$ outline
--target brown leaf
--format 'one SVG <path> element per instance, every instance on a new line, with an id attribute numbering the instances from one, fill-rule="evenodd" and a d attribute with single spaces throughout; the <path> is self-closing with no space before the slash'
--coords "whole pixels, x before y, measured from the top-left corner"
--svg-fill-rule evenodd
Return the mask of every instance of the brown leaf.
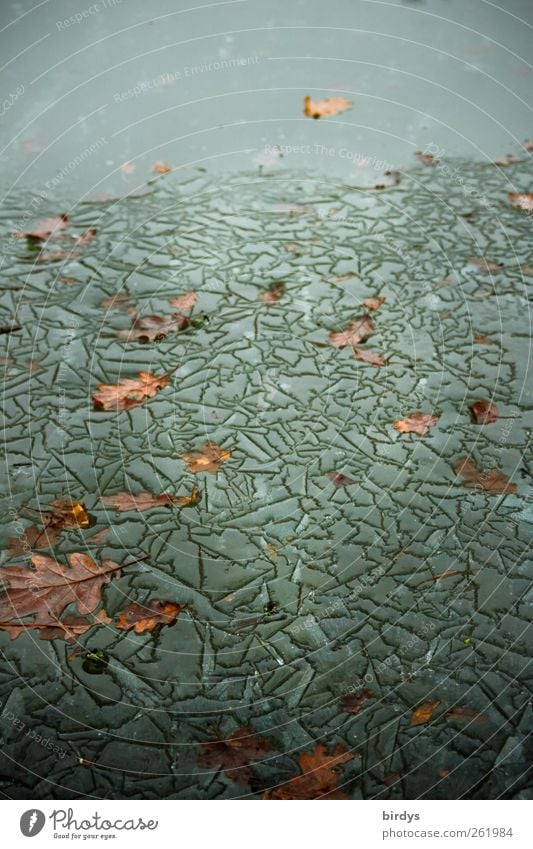
<path id="1" fill-rule="evenodd" d="M 60 534 L 64 528 L 88 528 L 91 523 L 83 502 L 76 502 L 68 498 L 53 500 L 50 505 L 52 509 L 51 513 L 42 512 L 43 527 L 32 525 L 25 529 L 22 535 L 9 541 L 9 551 L 13 554 L 20 554 L 29 550 L 53 547 L 58 542 Z"/>
<path id="2" fill-rule="evenodd" d="M 111 560 L 103 559 L 100 565 L 88 555 L 81 553 L 74 553 L 69 555 L 70 568 L 45 555 L 33 554 L 31 558 L 33 569 L 15 565 L 3 567 L 0 571 L 0 578 L 5 582 L 5 590 L 0 599 L 0 621 L 5 622 L 15 618 L 19 619 L 28 616 L 35 616 L 34 622 L 38 624 L 49 623 L 50 618 L 58 619 L 66 606 L 75 604 L 80 614 L 92 613 L 100 602 L 101 591 L 105 583 L 109 581 L 113 573 L 120 571 L 124 567 Z"/>
<path id="3" fill-rule="evenodd" d="M 487 472 L 480 471 L 469 457 L 463 457 L 458 460 L 454 466 L 454 471 L 464 478 L 465 487 L 481 489 L 494 494 L 506 494 L 516 492 L 517 486 L 509 482 L 509 478 L 504 473 L 497 469 L 492 469 Z"/>
<path id="4" fill-rule="evenodd" d="M 358 694 L 349 694 L 343 697 L 342 702 L 343 710 L 355 714 L 359 713 L 364 704 L 375 697 L 375 693 L 369 689 L 364 689 Z"/>
<path id="5" fill-rule="evenodd" d="M 260 293 L 259 297 L 267 306 L 271 306 L 277 303 L 285 292 L 285 286 L 283 282 L 279 282 L 274 284 L 270 287 L 261 293 Z"/>
<path id="6" fill-rule="evenodd" d="M 143 403 L 146 398 L 152 398 L 162 389 L 166 387 L 173 371 L 159 376 L 143 371 L 138 373 L 138 378 L 122 378 L 115 385 L 100 384 L 97 391 L 92 394 L 95 410 L 107 411 L 114 410 L 128 410 Z"/>
<path id="7" fill-rule="evenodd" d="M 83 502 L 78 502 L 68 498 L 54 499 L 49 505 L 53 508 L 52 521 L 55 524 L 61 523 L 62 527 L 74 527 L 85 528 L 90 526 L 90 519 L 85 509 Z"/>
<path id="8" fill-rule="evenodd" d="M 193 291 L 189 291 L 169 301 L 170 305 L 178 309 L 182 313 L 191 312 L 198 302 L 198 297 L 197 293 Z"/>
<path id="9" fill-rule="evenodd" d="M 382 306 L 386 299 L 385 297 L 380 296 L 378 297 L 371 297 L 364 299 L 362 303 L 371 311 L 376 311 Z"/>
<path id="10" fill-rule="evenodd" d="M 111 529 L 110 527 L 105 527 L 90 537 L 89 541 L 91 545 L 100 545 L 103 543 Z"/>
<path id="11" fill-rule="evenodd" d="M 425 435 L 433 427 L 437 424 L 439 417 L 433 414 L 425 414 L 419 411 L 414 411 L 405 419 L 394 422 L 393 427 L 401 433 L 408 433 L 412 432 L 421 435 Z"/>
<path id="12" fill-rule="evenodd" d="M 153 632 L 156 627 L 173 624 L 184 606 L 173 602 L 152 599 L 144 605 L 136 603 L 133 603 L 127 606 L 124 611 L 119 614 L 116 627 L 121 630 L 130 630 L 133 628 L 138 635 L 147 632 Z"/>
<path id="13" fill-rule="evenodd" d="M 178 312 L 167 316 L 161 316 L 151 315 L 133 319 L 132 329 L 119 331 L 119 338 L 132 339 L 142 341 L 157 341 L 163 339 L 169 334 L 178 332 L 186 329 L 189 323 L 187 318 Z"/>
<path id="14" fill-rule="evenodd" d="M 0 622 L 0 629 L 8 632 L 13 640 L 17 639 L 20 635 L 31 630 L 38 630 L 40 640 L 62 639 L 68 643 L 73 643 L 77 638 L 96 625 L 110 624 L 112 620 L 107 615 L 103 609 L 95 614 L 90 618 L 79 616 L 66 616 L 61 620 L 53 618 L 50 622 L 34 623 Z"/>
<path id="15" fill-rule="evenodd" d="M 147 492 L 141 492 L 136 495 L 126 492 L 120 492 L 114 495 L 108 496 L 101 496 L 100 499 L 106 507 L 113 508 L 121 512 L 134 511 L 143 512 L 158 507 L 169 507 L 176 505 L 183 507 L 197 503 L 200 497 L 198 488 L 194 487 L 190 495 L 184 496 L 177 496 L 165 493 L 157 496 Z"/>
<path id="16" fill-rule="evenodd" d="M 316 119 L 338 114 L 346 110 L 350 109 L 353 105 L 351 101 L 341 97 L 336 97 L 324 99 L 317 101 L 313 101 L 308 95 L 304 99 L 304 114 L 308 117 Z"/>
<path id="17" fill-rule="evenodd" d="M 346 751 L 340 742 L 332 754 L 328 756 L 325 744 L 318 744 L 313 752 L 299 754 L 299 762 L 301 773 L 280 786 L 266 793 L 262 798 L 272 800 L 299 800 L 320 799 L 324 797 L 331 799 L 345 799 L 345 795 L 338 790 L 339 775 L 334 769 L 353 758 L 353 754 Z"/>
<path id="18" fill-rule="evenodd" d="M 381 356 L 381 355 L 374 351 L 362 349 L 355 346 L 354 351 L 354 355 L 356 359 L 369 363 L 371 365 L 378 367 L 385 365 L 385 361 Z"/>
<path id="19" fill-rule="evenodd" d="M 508 197 L 512 204 L 513 205 L 525 211 L 529 212 L 533 211 L 533 193 L 521 193 L 509 192 Z"/>
<path id="20" fill-rule="evenodd" d="M 467 260 L 468 264 L 477 268 L 482 272 L 487 274 L 491 273 L 497 273 L 501 271 L 503 267 L 503 264 L 489 261 L 484 258 L 469 257 Z"/>
<path id="21" fill-rule="evenodd" d="M 181 455 L 181 459 L 188 463 L 186 471 L 194 473 L 202 472 L 217 473 L 221 463 L 226 461 L 231 455 L 230 450 L 223 450 L 215 443 L 210 441 L 206 441 L 201 450 L 189 452 Z"/>
<path id="22" fill-rule="evenodd" d="M 27 232 L 20 232 L 16 234 L 18 238 L 27 238 L 37 240 L 45 241 L 50 238 L 54 238 L 59 235 L 70 226 L 70 220 L 68 215 L 63 214 L 61 215 L 48 218 L 40 222 L 34 230 Z"/>
<path id="23" fill-rule="evenodd" d="M 439 160 L 435 159 L 434 155 L 428 152 L 422 151 L 416 151 L 415 156 L 422 164 L 428 167 L 433 167 L 438 164 Z"/>
<path id="24" fill-rule="evenodd" d="M 157 161 L 152 167 L 152 172 L 160 174 L 171 172 L 172 168 L 168 165 L 161 161 Z"/>
<path id="25" fill-rule="evenodd" d="M 484 722 L 488 720 L 488 716 L 486 714 L 480 713 L 471 708 L 467 707 L 455 706 L 457 707 L 452 708 L 446 712 L 446 719 L 455 720 L 470 720 Z"/>
<path id="26" fill-rule="evenodd" d="M 128 295 L 124 293 L 117 293 L 115 295 L 105 298 L 100 302 L 100 306 L 108 310 L 115 310 L 126 313 L 132 317 L 136 316 L 136 311 L 132 304 Z"/>
<path id="27" fill-rule="evenodd" d="M 494 161 L 494 164 L 505 167 L 506 166 L 517 163 L 521 161 L 519 157 L 512 153 L 508 153 Z"/>
<path id="28" fill-rule="evenodd" d="M 487 336 L 478 334 L 473 337 L 473 339 L 474 343 L 479 344 L 491 345 L 493 344 L 492 340 L 488 337 Z"/>
<path id="29" fill-rule="evenodd" d="M 345 331 L 330 333 L 329 338 L 331 345 L 337 348 L 348 346 L 354 346 L 363 341 L 374 331 L 374 324 L 370 316 L 365 315 L 347 323 Z"/>
<path id="30" fill-rule="evenodd" d="M 96 228 L 90 228 L 83 233 L 75 239 L 74 246 L 77 247 L 82 247 L 87 245 L 96 237 L 97 233 Z"/>
<path id="31" fill-rule="evenodd" d="M 198 760 L 198 767 L 217 770 L 222 769 L 231 780 L 238 784 L 248 784 L 252 776 L 250 762 L 262 760 L 266 754 L 272 751 L 272 746 L 268 740 L 254 735 L 249 726 L 245 726 L 232 733 L 228 738 L 202 743 L 202 751 Z"/>
<path id="32" fill-rule="evenodd" d="M 331 471 L 333 472 L 328 472 L 325 476 L 330 479 L 336 488 L 341 488 L 355 483 L 356 482 L 344 474 Z"/>
<path id="33" fill-rule="evenodd" d="M 470 405 L 469 409 L 474 423 L 479 424 L 488 424 L 497 421 L 498 415 L 498 409 L 493 403 L 483 400 L 479 400 Z"/>
<path id="34" fill-rule="evenodd" d="M 438 699 L 437 701 L 424 703 L 421 705 L 412 713 L 410 721 L 410 726 L 416 726 L 424 724 L 430 721 L 436 708 L 440 705 L 440 701 Z"/>

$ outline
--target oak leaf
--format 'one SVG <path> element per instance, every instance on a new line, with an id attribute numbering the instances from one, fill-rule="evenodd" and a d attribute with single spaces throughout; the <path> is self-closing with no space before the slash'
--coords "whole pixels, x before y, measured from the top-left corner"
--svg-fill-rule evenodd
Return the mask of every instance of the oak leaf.
<path id="1" fill-rule="evenodd" d="M 147 632 L 153 632 L 156 627 L 173 624 L 184 606 L 173 602 L 156 600 L 158 599 L 153 599 L 144 604 L 133 603 L 127 606 L 124 611 L 119 614 L 116 627 L 121 630 L 130 630 L 133 628 L 138 635 Z"/>
<path id="2" fill-rule="evenodd" d="M 80 636 L 96 625 L 110 624 L 112 620 L 107 615 L 105 611 L 100 610 L 90 618 L 81 616 L 68 615 L 61 619 L 53 619 L 49 622 L 38 623 L 34 622 L 21 623 L 13 621 L 7 622 L 0 622 L 0 630 L 4 630 L 9 633 L 12 640 L 16 639 L 22 634 L 34 630 L 38 631 L 40 640 L 62 639 L 68 643 L 73 643 Z"/>
<path id="3" fill-rule="evenodd" d="M 480 471 L 472 460 L 468 457 L 462 457 L 454 464 L 454 471 L 464 478 L 465 487 L 481 489 L 494 494 L 506 494 L 516 492 L 517 488 L 515 484 L 509 482 L 509 478 L 504 473 L 497 469 L 492 469 L 486 472 Z"/>
<path id="4" fill-rule="evenodd" d="M 348 323 L 345 330 L 338 332 L 334 332 L 329 335 L 330 344 L 337 348 L 348 346 L 354 346 L 363 341 L 374 331 L 374 324 L 370 316 L 366 315 L 353 320 Z"/>
<path id="5" fill-rule="evenodd" d="M 52 547 L 58 542 L 61 532 L 66 528 L 89 528 L 91 521 L 83 503 L 74 501 L 68 498 L 54 500 L 50 504 L 52 511 L 48 513 L 44 511 L 42 513 L 43 527 L 33 525 L 26 528 L 20 536 L 9 540 L 9 551 L 13 554 L 19 554 L 31 550 Z"/>
<path id="6" fill-rule="evenodd" d="M 222 449 L 215 443 L 210 441 L 206 441 L 201 450 L 188 452 L 181 455 L 181 459 L 187 462 L 187 466 L 186 471 L 194 473 L 202 472 L 217 473 L 221 463 L 226 461 L 231 455 L 231 451 Z"/>
<path id="7" fill-rule="evenodd" d="M 529 212 L 533 211 L 533 193 L 521 193 L 509 192 L 508 197 L 512 204 L 513 205 L 525 211 Z"/>
<path id="8" fill-rule="evenodd" d="M 198 760 L 198 767 L 209 769 L 222 769 L 231 780 L 238 784 L 248 784 L 252 776 L 250 762 L 262 760 L 272 750 L 272 746 L 268 740 L 254 735 L 249 726 L 243 726 L 232 733 L 228 738 L 202 743 L 202 751 Z"/>
<path id="9" fill-rule="evenodd" d="M 169 301 L 170 305 L 178 309 L 182 313 L 191 312 L 198 302 L 198 294 L 194 291 L 189 291 Z"/>
<path id="10" fill-rule="evenodd" d="M 299 757 L 299 765 L 302 774 L 295 777 L 278 787 L 267 792 L 262 798 L 272 800 L 305 800 L 326 798 L 331 799 L 345 799 L 345 795 L 338 790 L 339 775 L 336 771 L 337 767 L 353 758 L 353 754 L 346 751 L 340 742 L 335 749 L 332 755 L 328 755 L 325 744 L 318 744 L 313 752 L 301 753 Z"/>
<path id="11" fill-rule="evenodd" d="M 498 415 L 498 408 L 491 402 L 483 400 L 479 400 L 470 405 L 469 410 L 471 414 L 473 422 L 477 424 L 488 424 L 497 421 Z"/>
<path id="12" fill-rule="evenodd" d="M 128 410 L 143 403 L 145 399 L 154 397 L 159 391 L 167 386 L 170 376 L 174 373 L 175 369 L 169 373 L 157 376 L 149 372 L 140 371 L 137 378 L 121 378 L 116 385 L 99 384 L 97 391 L 93 393 L 94 409 L 103 411 L 118 410 Z"/>
<path id="13" fill-rule="evenodd" d="M 424 724 L 430 721 L 434 712 L 440 704 L 440 700 L 424 703 L 417 708 L 412 714 L 410 720 L 410 726 L 416 726 Z"/>
<path id="14" fill-rule="evenodd" d="M 376 352 L 371 350 L 366 350 L 355 346 L 354 351 L 354 355 L 357 360 L 363 361 L 377 367 L 384 366 L 385 362 L 381 355 Z"/>
<path id="15" fill-rule="evenodd" d="M 350 109 L 353 105 L 351 101 L 341 97 L 335 97 L 314 101 L 309 96 L 305 96 L 304 101 L 304 114 L 308 117 L 316 119 L 338 114 L 346 110 Z"/>
<path id="16" fill-rule="evenodd" d="M 429 432 L 430 428 L 435 426 L 440 418 L 433 414 L 425 414 L 419 411 L 415 411 L 403 420 L 396 421 L 392 426 L 401 433 L 416 433 L 420 435 L 424 435 Z"/>
<path id="17" fill-rule="evenodd" d="M 152 315 L 135 318 L 132 325 L 131 329 L 119 331 L 119 338 L 132 339 L 140 341 L 157 341 L 162 339 L 172 333 L 176 333 L 187 328 L 189 323 L 188 319 L 179 312 L 166 316 L 160 316 Z"/>
<path id="18" fill-rule="evenodd" d="M 198 502 L 200 496 L 198 488 L 194 487 L 190 494 L 185 496 L 177 496 L 166 493 L 156 496 L 148 492 L 141 492 L 136 495 L 126 492 L 120 492 L 114 495 L 108 496 L 101 496 L 100 499 L 106 507 L 113 508 L 121 512 L 134 511 L 143 512 L 158 507 L 170 507 L 173 505 L 183 507 L 192 505 Z"/>

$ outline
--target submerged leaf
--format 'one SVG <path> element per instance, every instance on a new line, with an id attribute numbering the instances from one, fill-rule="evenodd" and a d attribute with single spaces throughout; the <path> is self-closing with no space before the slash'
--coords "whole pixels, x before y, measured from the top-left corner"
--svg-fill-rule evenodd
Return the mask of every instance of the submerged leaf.
<path id="1" fill-rule="evenodd" d="M 177 496 L 166 493 L 156 496 L 147 492 L 141 492 L 136 495 L 126 492 L 120 492 L 114 495 L 106 496 L 101 496 L 100 499 L 106 507 L 113 508 L 121 512 L 134 511 L 143 512 L 158 507 L 169 507 L 176 505 L 183 507 L 197 503 L 199 499 L 199 491 L 195 486 L 189 496 Z"/>
<path id="2" fill-rule="evenodd" d="M 374 332 L 374 324 L 370 316 L 366 315 L 348 322 L 344 331 L 330 333 L 329 338 L 331 345 L 337 348 L 341 348 L 347 346 L 354 346 L 363 341 Z"/>
<path id="3" fill-rule="evenodd" d="M 206 441 L 201 450 L 188 452 L 181 455 L 181 459 L 187 462 L 187 471 L 193 473 L 204 472 L 215 473 L 219 471 L 220 464 L 228 459 L 231 455 L 231 451 L 222 449 L 215 443 L 210 441 Z"/>
<path id="4" fill-rule="evenodd" d="M 435 700 L 437 701 L 424 703 L 417 708 L 411 715 L 410 724 L 412 726 L 416 726 L 424 724 L 430 721 L 434 712 L 440 704 L 440 700 Z"/>
<path id="5" fill-rule="evenodd" d="M 363 300 L 363 303 L 369 310 L 374 311 L 378 310 L 383 304 L 387 298 L 380 296 L 377 297 L 370 297 Z"/>
<path id="6" fill-rule="evenodd" d="M 28 239 L 45 241 L 50 238 L 54 238 L 59 235 L 70 226 L 70 219 L 65 213 L 61 215 L 48 218 L 40 222 L 34 230 L 27 232 L 20 232 L 16 234 L 18 238 L 28 237 Z"/>
<path id="7" fill-rule="evenodd" d="M 264 291 L 259 295 L 260 299 L 268 306 L 271 306 L 277 303 L 285 292 L 285 285 L 281 282 L 277 282 Z"/>
<path id="8" fill-rule="evenodd" d="M 147 632 L 153 632 L 155 628 L 174 623 L 184 606 L 173 602 L 156 600 L 158 599 L 153 599 L 144 604 L 133 603 L 127 606 L 124 611 L 119 614 L 116 627 L 121 630 L 129 630 L 133 629 L 136 633 L 141 634 Z"/>
<path id="9" fill-rule="evenodd" d="M 182 313 L 191 312 L 198 302 L 198 294 L 194 291 L 189 291 L 169 301 L 170 305 L 176 308 Z"/>
<path id="10" fill-rule="evenodd" d="M 340 777 L 336 769 L 337 767 L 353 758 L 353 754 L 345 750 L 343 745 L 339 742 L 332 755 L 328 755 L 325 744 L 318 744 L 312 752 L 299 754 L 299 762 L 301 773 L 273 790 L 268 791 L 262 798 L 272 800 L 291 800 L 320 799 L 324 798 L 333 799 L 343 799 L 347 797 L 337 789 Z"/>
<path id="11" fill-rule="evenodd" d="M 152 315 L 135 318 L 131 329 L 120 331 L 119 337 L 125 339 L 134 339 L 140 341 L 157 341 L 163 339 L 169 334 L 178 332 L 187 328 L 189 323 L 188 318 L 178 312 L 167 316 L 160 316 Z"/>
<path id="12" fill-rule="evenodd" d="M 454 466 L 454 471 L 464 478 L 465 487 L 481 489 L 494 494 L 504 494 L 516 492 L 517 488 L 515 484 L 509 482 L 509 478 L 504 473 L 497 469 L 492 469 L 486 472 L 480 471 L 469 457 L 463 457 L 458 460 Z"/>
<path id="13" fill-rule="evenodd" d="M 304 99 L 304 114 L 308 117 L 316 119 L 338 114 L 346 110 L 350 109 L 353 105 L 351 101 L 341 97 L 336 97 L 324 99 L 317 101 L 313 101 L 308 95 Z"/>
<path id="14" fill-rule="evenodd" d="M 341 488 L 355 483 L 356 482 L 344 474 L 331 471 L 333 472 L 328 472 L 325 476 L 330 479 L 336 488 Z"/>
<path id="15" fill-rule="evenodd" d="M 513 205 L 525 211 L 529 212 L 533 211 L 533 193 L 521 193 L 509 192 L 508 197 L 512 204 Z"/>
<path id="16" fill-rule="evenodd" d="M 403 420 L 396 421 L 392 426 L 401 433 L 416 433 L 420 435 L 425 435 L 433 427 L 437 424 L 439 417 L 433 414 L 426 414 L 416 410 Z"/>
<path id="17" fill-rule="evenodd" d="M 260 760 L 272 750 L 272 746 L 268 740 L 254 735 L 249 725 L 238 729 L 225 739 L 202 743 L 202 751 L 198 760 L 198 766 L 201 768 L 218 770 L 222 769 L 231 780 L 238 784 L 249 784 L 252 775 L 249 763 Z"/>
<path id="18" fill-rule="evenodd" d="M 488 424 L 497 421 L 499 413 L 496 405 L 491 402 L 483 400 L 479 400 L 470 405 L 469 409 L 474 423 L 479 424 Z"/>
<path id="19" fill-rule="evenodd" d="M 355 346 L 354 351 L 354 355 L 357 360 L 363 361 L 377 367 L 384 366 L 385 362 L 381 355 L 376 352 L 371 350 L 366 350 Z"/>
<path id="20" fill-rule="evenodd" d="M 128 410 L 143 403 L 145 399 L 154 397 L 159 391 L 167 386 L 170 377 L 176 369 L 168 373 L 158 376 L 143 371 L 139 372 L 138 378 L 121 378 L 115 385 L 100 384 L 97 391 L 93 393 L 93 398 L 95 409 L 104 411 L 117 410 Z"/>

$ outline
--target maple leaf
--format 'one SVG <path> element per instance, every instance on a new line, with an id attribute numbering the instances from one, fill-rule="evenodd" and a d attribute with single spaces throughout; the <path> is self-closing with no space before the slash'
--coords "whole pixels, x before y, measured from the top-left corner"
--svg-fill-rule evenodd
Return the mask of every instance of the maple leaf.
<path id="1" fill-rule="evenodd" d="M 34 623 L 41 624 L 54 618 L 58 619 L 65 608 L 70 604 L 75 604 L 80 614 L 92 613 L 99 604 L 102 589 L 114 573 L 119 571 L 125 567 L 105 558 L 100 565 L 88 555 L 81 553 L 74 553 L 69 555 L 70 568 L 45 555 L 33 554 L 31 559 L 34 569 L 28 569 L 22 566 L 10 565 L 1 568 L 0 575 L 5 585 L 4 593 L 0 599 L 0 621 L 4 622 L 14 618 L 22 618 L 28 616 L 35 616 Z"/>
<path id="2" fill-rule="evenodd" d="M 340 332 L 334 332 L 329 334 L 330 344 L 337 348 L 348 346 L 354 346 L 363 341 L 374 331 L 374 324 L 370 316 L 366 315 L 351 321 L 346 325 L 346 329 Z"/>
<path id="3" fill-rule="evenodd" d="M 223 450 L 215 443 L 207 440 L 200 451 L 192 451 L 181 455 L 181 459 L 187 462 L 187 466 L 186 471 L 194 473 L 202 472 L 217 473 L 221 463 L 226 461 L 231 455 L 230 450 Z"/>
<path id="4" fill-rule="evenodd" d="M 106 507 L 113 508 L 121 512 L 134 511 L 143 512 L 158 507 L 169 507 L 176 505 L 183 507 L 193 505 L 198 502 L 200 495 L 198 488 L 194 487 L 190 494 L 185 496 L 177 496 L 166 493 L 156 496 L 148 492 L 141 492 L 136 495 L 126 492 L 120 492 L 114 495 L 108 496 L 101 496 L 100 499 Z"/>
<path id="5" fill-rule="evenodd" d="M 47 218 L 40 222 L 34 230 L 27 232 L 20 232 L 16 234 L 17 238 L 27 238 L 33 240 L 45 241 L 50 238 L 54 238 L 59 235 L 70 226 L 70 220 L 67 214 Z"/>
<path id="6" fill-rule="evenodd" d="M 345 795 L 338 790 L 339 775 L 334 769 L 353 758 L 353 754 L 346 751 L 340 742 L 332 754 L 328 756 L 325 744 L 318 744 L 312 752 L 299 754 L 299 765 L 302 774 L 294 777 L 274 790 L 268 791 L 262 798 L 272 800 L 299 800 L 320 799 L 326 797 L 330 799 L 345 799 Z"/>
<path id="7" fill-rule="evenodd" d="M 187 328 L 189 323 L 188 319 L 179 312 L 166 316 L 160 316 L 152 315 L 135 318 L 130 330 L 121 330 L 118 337 L 128 339 L 135 339 L 139 341 L 158 341 L 164 338 L 169 334 L 178 332 Z"/>
<path id="8" fill-rule="evenodd" d="M 521 193 L 509 192 L 508 197 L 512 204 L 513 205 L 525 211 L 529 212 L 533 211 L 533 193 Z"/>
<path id="9" fill-rule="evenodd" d="M 178 309 L 182 313 L 191 312 L 198 302 L 198 294 L 194 291 L 189 291 L 169 301 L 170 305 Z"/>
<path id="10" fill-rule="evenodd" d="M 333 471 L 329 472 L 324 475 L 333 483 L 336 488 L 341 488 L 355 483 L 356 482 L 344 474 Z"/>
<path id="11" fill-rule="evenodd" d="M 269 741 L 253 734 L 252 729 L 248 726 L 243 726 L 226 738 L 202 743 L 202 751 L 198 760 L 198 767 L 209 769 L 222 769 L 231 780 L 238 784 L 249 784 L 252 776 L 250 762 L 261 760 L 267 754 L 272 751 L 272 746 Z"/>
<path id="12" fill-rule="evenodd" d="M 435 426 L 440 418 L 433 414 L 425 414 L 419 411 L 414 411 L 405 419 L 394 422 L 393 427 L 401 433 L 408 433 L 412 432 L 420 435 L 424 435 L 429 432 L 430 428 Z"/>
<path id="13" fill-rule="evenodd" d="M 362 349 L 358 347 L 354 347 L 354 355 L 356 359 L 369 363 L 369 364 L 377 367 L 384 366 L 385 362 L 380 354 L 374 351 Z"/>
<path id="14" fill-rule="evenodd" d="M 454 471 L 464 478 L 465 487 L 481 489 L 494 494 L 506 494 L 516 492 L 517 486 L 509 482 L 509 478 L 504 473 L 497 469 L 492 469 L 487 472 L 480 471 L 469 457 L 462 457 L 454 464 Z"/>
<path id="15" fill-rule="evenodd" d="M 281 282 L 273 284 L 259 295 L 259 298 L 268 306 L 275 305 L 281 298 L 285 291 L 285 285 Z"/>
<path id="16" fill-rule="evenodd" d="M 153 599 L 144 604 L 133 603 L 127 606 L 124 611 L 119 614 L 116 627 L 121 630 L 130 630 L 133 628 L 138 635 L 147 632 L 153 632 L 156 627 L 173 624 L 184 606 L 173 602 L 156 600 L 158 599 Z"/>
<path id="17" fill-rule="evenodd" d="M 358 694 L 349 694 L 343 697 L 342 702 L 343 710 L 355 714 L 359 713 L 365 703 L 375 697 L 375 693 L 369 689 L 364 689 Z"/>
<path id="18" fill-rule="evenodd" d="M 62 619 L 53 619 L 49 622 L 31 622 L 25 623 L 13 622 L 0 622 L 0 629 L 9 633 L 12 640 L 16 639 L 22 634 L 34 630 L 39 630 L 39 640 L 63 639 L 66 643 L 73 643 L 80 636 L 96 625 L 110 624 L 112 620 L 107 615 L 105 611 L 100 610 L 90 618 L 72 615 L 66 616 Z"/>
<path id="19" fill-rule="evenodd" d="M 435 710 L 440 704 L 440 700 L 424 703 L 417 708 L 412 714 L 410 720 L 410 726 L 417 726 L 428 723 L 432 717 Z"/>
<path id="20" fill-rule="evenodd" d="M 350 109 L 353 105 L 351 101 L 341 97 L 335 97 L 314 101 L 308 95 L 304 99 L 304 114 L 308 117 L 316 119 L 324 117 L 338 114 L 346 110 Z"/>
<path id="21" fill-rule="evenodd" d="M 161 161 L 157 161 L 152 167 L 152 172 L 160 174 L 171 172 L 172 168 L 168 165 Z"/>
<path id="22" fill-rule="evenodd" d="M 167 386 L 170 377 L 176 369 L 168 373 L 158 376 L 142 371 L 138 373 L 138 378 L 121 378 L 116 385 L 99 384 L 97 391 L 92 394 L 94 405 L 96 411 L 128 410 L 143 403 L 145 399 L 154 397 L 159 391 Z"/>
<path id="23" fill-rule="evenodd" d="M 428 152 L 422 151 L 416 151 L 414 155 L 422 164 L 428 167 L 434 167 L 438 164 L 439 160 L 436 159 L 434 155 Z"/>
<path id="24" fill-rule="evenodd" d="M 488 424 L 497 421 L 498 415 L 498 409 L 493 403 L 483 400 L 479 400 L 470 405 L 469 410 L 471 414 L 473 422 L 477 424 Z"/>
<path id="25" fill-rule="evenodd" d="M 376 311 L 382 306 L 386 299 L 385 297 L 380 296 L 378 297 L 371 297 L 364 299 L 362 303 L 371 311 Z"/>

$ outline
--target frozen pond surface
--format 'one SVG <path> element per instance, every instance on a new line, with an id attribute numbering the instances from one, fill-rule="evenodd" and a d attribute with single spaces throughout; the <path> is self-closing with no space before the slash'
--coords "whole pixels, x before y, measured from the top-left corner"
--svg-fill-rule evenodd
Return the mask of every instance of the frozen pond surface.
<path id="1" fill-rule="evenodd" d="M 510 203 L 507 192 L 532 189 L 529 161 L 504 168 L 447 160 L 446 166 L 417 167 L 380 190 L 284 170 L 219 177 L 193 170 L 154 179 L 143 196 L 68 206 L 26 195 L 3 207 L 3 326 L 16 315 L 17 329 L 4 334 L 4 411 L 9 453 L 3 548 L 55 498 L 82 500 L 94 523 L 89 529 L 64 529 L 53 548 L 40 550 L 62 562 L 76 550 L 130 564 L 102 590 L 109 623 L 93 627 L 72 645 L 28 631 L 12 642 L 3 632 L 3 753 L 0 788 L 10 797 L 256 798 L 299 773 L 297 756 L 323 742 L 331 754 L 339 744 L 354 756 L 338 765 L 338 791 L 352 798 L 530 798 L 531 710 L 525 634 L 531 611 L 531 581 L 526 554 L 533 519 L 530 458 L 531 396 L 525 383 L 531 330 L 527 286 L 531 280 L 530 215 Z M 145 370 L 160 376 L 177 367 L 166 386 L 133 410 L 94 411 L 90 393 Z M 171 315 L 170 300 L 192 290 L 199 295 L 189 327 L 145 344 L 128 336 L 133 316 Z M 118 614 L 129 604 L 154 598 L 186 605 L 173 625 L 140 634 L 116 628 Z M 248 727 L 271 746 L 228 774 L 200 745 Z M 185 495 L 199 487 L 197 504 L 118 512 L 99 499 L 121 492 Z M 351 346 L 334 347 L 328 337 L 367 312 L 374 330 L 358 347 L 382 355 L 382 367 L 355 358 Z M 486 475 L 499 468 L 512 482 L 499 493 L 470 487 L 454 468 L 466 456 Z M 70 226 L 49 245 L 10 235 L 58 212 L 70 214 Z M 215 473 L 189 471 L 181 455 L 200 448 L 208 439 L 230 453 Z M 439 418 L 425 435 L 398 432 L 392 424 L 419 410 Z M 486 425 L 474 424 L 468 407 L 480 399 L 496 404 L 500 418 Z M 426 702 L 434 706 L 429 720 L 412 726 L 412 712 Z M 362 300 L 379 296 L 386 300 L 373 312 Z M 86 652 L 104 651 L 104 661 L 87 663 Z M 74 247 L 75 239 L 92 227 L 97 235 Z M 24 564 L 24 557 L 4 553 L 4 563 Z"/>

